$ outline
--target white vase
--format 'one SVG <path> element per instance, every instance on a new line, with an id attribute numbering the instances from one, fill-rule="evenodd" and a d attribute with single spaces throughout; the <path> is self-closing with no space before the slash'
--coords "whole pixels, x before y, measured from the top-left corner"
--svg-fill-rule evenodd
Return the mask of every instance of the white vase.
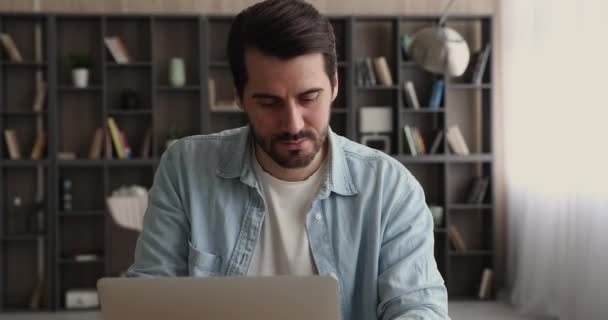
<path id="1" fill-rule="evenodd" d="M 88 86 L 89 76 L 89 70 L 85 68 L 78 68 L 72 70 L 72 78 L 74 87 L 79 88 L 85 88 Z"/>
<path id="2" fill-rule="evenodd" d="M 169 68 L 169 81 L 172 86 L 177 87 L 182 87 L 185 85 L 186 79 L 184 60 L 178 57 L 173 57 L 175 58 L 171 58 Z"/>

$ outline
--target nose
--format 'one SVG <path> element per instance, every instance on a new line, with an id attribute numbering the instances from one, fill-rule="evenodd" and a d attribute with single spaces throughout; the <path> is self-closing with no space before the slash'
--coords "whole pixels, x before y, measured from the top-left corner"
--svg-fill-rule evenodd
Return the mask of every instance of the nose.
<path id="1" fill-rule="evenodd" d="M 304 125 L 303 117 L 301 108 L 292 100 L 287 102 L 281 115 L 281 121 L 282 131 L 287 132 L 291 134 L 297 134 L 303 129 Z"/>

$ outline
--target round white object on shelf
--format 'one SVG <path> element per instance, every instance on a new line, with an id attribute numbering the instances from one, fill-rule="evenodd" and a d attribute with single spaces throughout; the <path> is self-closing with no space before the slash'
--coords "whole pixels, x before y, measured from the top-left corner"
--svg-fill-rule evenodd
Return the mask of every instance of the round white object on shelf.
<path id="1" fill-rule="evenodd" d="M 412 37 L 408 51 L 416 63 L 426 70 L 434 73 L 443 74 L 454 77 L 462 75 L 465 71 L 469 63 L 470 55 L 469 47 L 465 39 L 455 30 L 447 27 L 433 26 L 421 30 L 415 33 Z"/>

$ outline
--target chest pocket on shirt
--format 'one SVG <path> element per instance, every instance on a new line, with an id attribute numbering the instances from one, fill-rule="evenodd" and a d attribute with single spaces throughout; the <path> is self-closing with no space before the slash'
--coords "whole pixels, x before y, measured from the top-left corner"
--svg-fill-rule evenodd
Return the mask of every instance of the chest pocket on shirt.
<path id="1" fill-rule="evenodd" d="M 205 252 L 201 251 L 194 246 L 190 241 L 189 244 L 189 252 L 188 256 L 189 264 L 189 272 L 190 276 L 201 277 L 210 276 L 214 276 L 218 275 L 222 260 L 220 256 L 215 255 Z"/>

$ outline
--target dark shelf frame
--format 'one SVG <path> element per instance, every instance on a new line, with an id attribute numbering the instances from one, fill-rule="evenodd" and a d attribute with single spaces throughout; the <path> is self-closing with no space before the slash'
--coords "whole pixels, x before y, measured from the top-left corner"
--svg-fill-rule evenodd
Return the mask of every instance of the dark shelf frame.
<path id="1" fill-rule="evenodd" d="M 204 134 L 244 124 L 246 119 L 243 112 L 211 110 L 208 101 L 207 78 L 220 75 L 219 81 L 230 79 L 229 63 L 215 46 L 217 41 L 223 39 L 233 15 L 70 14 L 52 13 L 0 13 L 0 28 L 4 28 L 6 21 L 30 21 L 39 20 L 44 22 L 44 59 L 38 63 L 29 57 L 23 62 L 8 61 L 5 52 L 0 52 L 0 129 L 4 129 L 10 119 L 43 117 L 49 133 L 46 159 L 38 161 L 6 159 L 4 139 L 0 134 L 0 258 L 7 261 L 4 248 L 14 242 L 36 241 L 30 235 L 12 236 L 4 234 L 5 186 L 5 173 L 14 170 L 33 170 L 39 167 L 46 171 L 46 188 L 47 230 L 45 234 L 47 255 L 48 293 L 52 304 L 44 310 L 63 310 L 64 282 L 62 268 L 84 265 L 101 265 L 104 275 L 110 275 L 114 270 L 112 239 L 113 223 L 105 207 L 81 208 L 68 213 L 59 210 L 59 183 L 62 173 L 99 177 L 101 184 L 95 188 L 105 199 L 117 184 L 131 182 L 150 185 L 164 148 L 165 132 L 173 121 L 188 128 L 191 134 Z M 433 79 L 414 63 L 403 59 L 399 38 L 409 23 L 422 24 L 436 22 L 438 16 L 342 16 L 329 17 L 337 32 L 340 54 L 338 64 L 340 76 L 340 105 L 332 108 L 332 129 L 352 140 L 359 141 L 358 109 L 362 106 L 359 97 L 369 95 L 390 101 L 394 110 L 393 157 L 417 174 L 436 176 L 441 179 L 429 187 L 440 195 L 430 193 L 445 210 L 445 222 L 434 230 L 438 264 L 449 288 L 454 284 L 452 270 L 465 259 L 479 259 L 480 266 L 495 268 L 494 249 L 457 252 L 450 249 L 446 227 L 451 224 L 455 214 L 462 216 L 480 214 L 488 217 L 492 244 L 483 247 L 494 248 L 495 187 L 491 186 L 486 201 L 480 206 L 451 201 L 455 194 L 463 191 L 452 188 L 454 166 L 481 166 L 485 172 L 491 172 L 495 160 L 492 145 L 492 97 L 494 90 L 494 74 L 489 70 L 480 86 L 445 77 L 446 83 L 444 102 L 438 110 L 422 106 L 418 111 L 405 106 L 402 83 L 413 73 Z M 487 113 L 481 121 L 484 127 L 482 148 L 466 156 L 452 155 L 445 141 L 438 154 L 412 157 L 404 153 L 401 128 L 410 121 L 439 129 L 447 129 L 455 111 L 450 108 L 449 94 L 479 94 L 482 98 L 482 109 Z M 93 160 L 82 158 L 87 155 L 80 151 L 76 160 L 60 160 L 55 156 L 65 142 L 59 133 L 67 123 L 62 122 L 63 101 L 79 101 L 100 100 L 88 112 L 95 115 L 94 124 L 107 129 L 107 116 L 114 116 L 121 127 L 138 127 L 127 133 L 136 157 L 130 160 L 105 159 Z M 361 57 L 360 47 L 365 39 L 359 37 L 357 30 L 367 23 L 386 26 L 393 45 L 383 48 L 396 85 L 389 86 L 356 86 L 355 81 L 355 60 Z M 65 81 L 60 38 L 66 20 L 87 26 L 96 40 L 82 46 L 92 51 L 98 60 L 91 85 L 86 88 L 75 88 Z M 95 262 L 73 262 L 62 257 L 61 224 L 66 223 L 89 223 L 102 219 L 103 259 Z M 39 113 L 23 110 L 22 106 L 4 106 L 6 71 L 21 72 L 43 71 L 48 85 L 45 111 Z M 126 64 L 115 63 L 103 44 L 103 38 L 108 31 L 141 33 L 134 62 Z M 119 74 L 146 80 L 141 89 L 143 108 L 136 110 L 117 110 L 115 93 L 120 89 L 111 79 Z M 172 88 L 166 78 L 166 60 L 173 55 L 183 55 L 189 67 L 186 86 Z M 484 43 L 492 43 L 493 16 L 489 15 L 453 15 L 448 22 L 478 23 Z M 150 159 L 140 159 L 138 153 L 144 124 L 153 128 Z M 0 311 L 28 309 L 3 305 L 7 297 L 0 278 Z M 450 299 L 471 298 L 471 282 L 454 291 L 465 295 L 450 295 Z M 167 38 L 186 44 L 183 50 L 166 46 Z M 88 142 L 88 133 L 68 128 Z M 4 263 L 0 263 L 0 274 L 4 274 Z M 135 24 L 137 31 L 126 30 Z M 492 69 L 492 54 L 487 69 Z M 427 143 L 433 138 L 423 134 Z"/>

